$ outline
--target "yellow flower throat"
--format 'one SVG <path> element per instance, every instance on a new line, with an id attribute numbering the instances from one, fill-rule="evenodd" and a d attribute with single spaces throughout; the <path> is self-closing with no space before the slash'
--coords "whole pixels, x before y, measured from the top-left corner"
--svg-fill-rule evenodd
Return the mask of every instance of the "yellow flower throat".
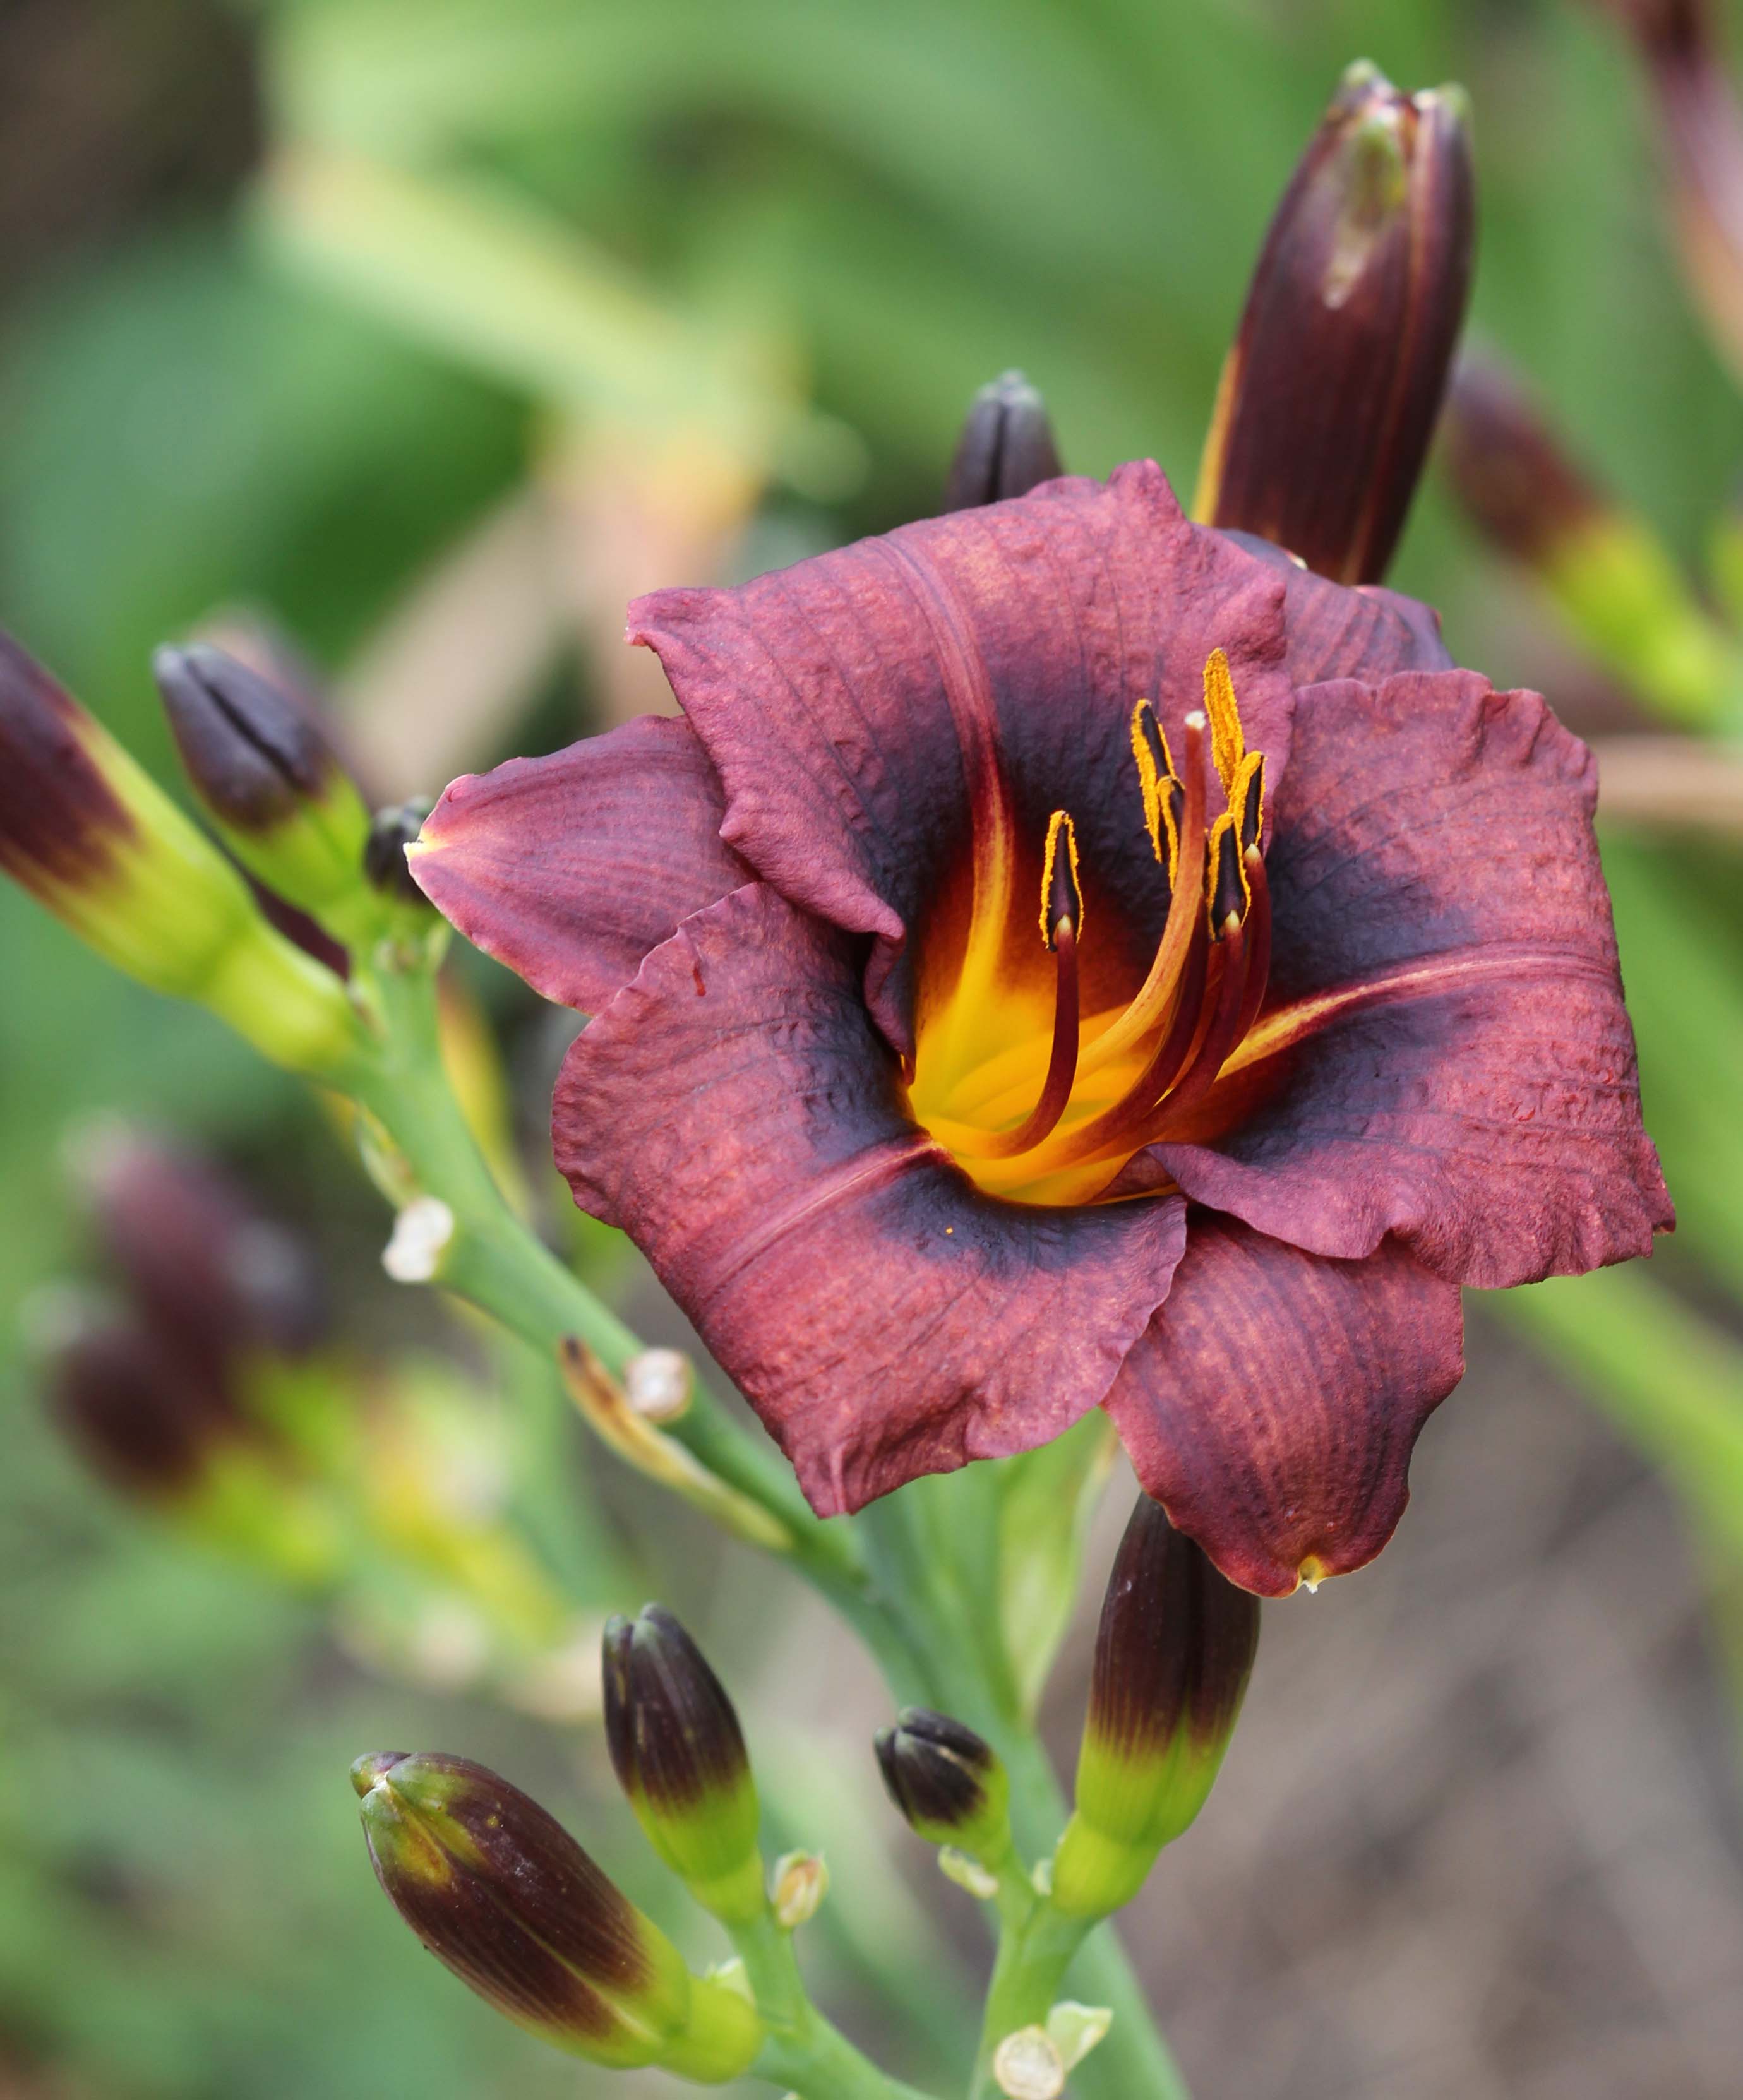
<path id="1" fill-rule="evenodd" d="M 977 814 L 967 933 L 941 973 L 921 949 L 916 1053 L 908 1101 L 913 1115 L 987 1193 L 1035 1205 L 1078 1205 L 1134 1193 L 1117 1185 L 1132 1155 L 1158 1139 L 1183 1133 L 1250 1032 L 1264 997 L 1269 964 L 1270 903 L 1260 844 L 1264 815 L 1264 757 L 1247 748 L 1227 657 L 1216 649 L 1203 668 L 1203 712 L 1188 715 L 1179 769 L 1151 703 L 1138 701 L 1129 726 L 1143 820 L 1167 908 L 1149 971 L 1126 1001 L 1086 1016 L 1079 1011 L 1085 919 L 1075 827 L 1068 811 L 1052 813 L 1042 856 L 1039 938 L 1018 937 L 1015 844 L 1007 801 Z M 1206 737 L 1225 806 L 1212 818 L 1207 811 Z"/>

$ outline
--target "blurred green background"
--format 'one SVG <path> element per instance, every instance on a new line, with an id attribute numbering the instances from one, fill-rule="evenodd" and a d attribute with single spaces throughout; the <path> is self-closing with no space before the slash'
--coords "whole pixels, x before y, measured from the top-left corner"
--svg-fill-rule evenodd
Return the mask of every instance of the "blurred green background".
<path id="1" fill-rule="evenodd" d="M 1092 473 L 1151 453 L 1189 492 L 1218 371 L 1269 212 L 1345 63 L 1366 55 L 1407 88 L 1459 79 L 1473 96 L 1483 219 L 1472 325 L 1525 369 L 1597 471 L 1693 565 L 1743 464 L 1743 401 L 1692 315 L 1666 242 L 1645 96 L 1614 27 L 1568 0 L 9 0 L 0 14 L 0 618 L 166 779 L 168 743 L 147 674 L 150 647 L 229 604 L 269 611 L 334 680 L 365 771 L 385 797 L 571 735 L 656 698 L 616 642 L 636 589 L 745 572 L 932 509 L 964 404 L 980 382 L 1018 364 L 1047 395 L 1068 465 Z M 44 1428 L 20 1316 L 82 1253 L 61 1150 L 82 1116 L 117 1105 L 199 1134 L 320 1238 L 343 1277 L 346 1321 L 368 1344 L 457 1340 L 377 1275 L 381 1217 L 314 1107 L 211 1023 L 123 983 L 10 887 L 0 889 L 0 2092 L 138 2100 L 554 2093 L 594 2084 L 501 2026 L 421 1957 L 368 1877 L 343 1769 L 365 1747 L 445 1746 L 496 1762 L 585 1825 L 609 1864 L 645 1877 L 587 1740 L 368 1674 L 333 1645 L 316 1612 L 106 1501 Z M 1736 845 L 1619 832 L 1608 839 L 1654 1129 L 1687 1229 L 1642 1282 L 1520 1312 L 1573 1388 L 1622 1423 L 1697 1513 L 1691 1595 L 1710 1581 L 1722 1617 L 1743 1558 L 1743 1403 L 1734 1342 L 1743 1248 L 1743 927 Z M 1587 734 L 1641 726 L 1630 695 L 1558 630 L 1528 584 L 1482 550 L 1431 479 L 1391 581 L 1441 607 L 1454 653 L 1503 683 L 1536 683 Z M 732 1623 L 753 1592 L 732 1555 L 706 1617 L 751 1696 L 792 1668 L 795 1647 Z M 549 1037 L 519 988 L 480 968 L 474 980 L 504 1026 L 535 1146 Z M 1470 1381 L 1525 1405 L 1547 1374 L 1493 1347 Z M 832 1758 L 791 1736 L 795 1787 L 826 1789 Z M 1189 2065 L 1202 2093 L 1271 2091 L 1211 2060 Z M 714 1571 L 682 1562 L 660 1578 L 700 1600 Z M 1729 1799 L 1700 1829 L 1734 1847 Z M 866 1873 L 900 1833 L 876 1818 Z M 1672 2080 L 1584 2091 L 1705 2091 Z M 893 1881 L 881 1917 L 913 1921 Z"/>

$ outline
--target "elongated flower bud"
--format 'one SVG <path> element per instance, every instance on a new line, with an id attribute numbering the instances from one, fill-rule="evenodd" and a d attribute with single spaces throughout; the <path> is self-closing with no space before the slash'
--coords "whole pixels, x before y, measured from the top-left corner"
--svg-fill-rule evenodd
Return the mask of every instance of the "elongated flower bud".
<path id="1" fill-rule="evenodd" d="M 360 1041 L 357 1021 L 340 982 L 264 924 L 240 877 L 113 739 L 9 638 L 0 634 L 0 866 L 113 964 L 159 992 L 196 1000 L 218 1015 L 274 1061 L 312 1074 L 329 1075 L 354 1052 Z"/>
<path id="2" fill-rule="evenodd" d="M 615 1617 L 607 1626 L 603 1645 L 604 1706 L 607 1741 L 616 1773 L 648 1838 L 665 1863 L 684 1879 L 698 1901 L 721 1918 L 739 1922 L 760 1915 L 767 1905 L 758 1842 L 760 1810 L 743 1736 L 731 1701 L 698 1648 L 672 1613 L 651 1604 L 633 1620 Z"/>
<path id="3" fill-rule="evenodd" d="M 423 1944 L 501 2014 L 557 2048 L 615 2068 L 658 2064 L 703 2083 L 724 2083 L 747 2069 L 761 2042 L 756 2012 L 735 1992 L 691 1974 L 677 1950 L 612 1884 L 561 1826 L 529 1798 L 484 1767 L 464 1758 L 437 1754 L 383 1753 L 358 1758 L 351 1771 L 373 1862 L 384 1890 Z"/>
<path id="4" fill-rule="evenodd" d="M 944 504 L 945 511 L 964 510 L 1019 496 L 1062 472 L 1052 426 L 1040 394 L 1020 372 L 1013 370 L 982 388 L 974 399 L 964 423 L 947 480 Z"/>
<path id="5" fill-rule="evenodd" d="M 1674 558 L 1644 521 L 1615 502 L 1576 460 L 1523 386 L 1495 358 L 1467 356 L 1456 369 L 1442 421 L 1439 457 L 1456 496 L 1478 529 L 1498 551 L 1531 569 L 1553 598 L 1577 638 L 1616 672 L 1659 712 L 1692 726 L 1710 726 L 1727 702 L 1736 704 L 1734 653 L 1728 639 L 1692 594 Z"/>
<path id="6" fill-rule="evenodd" d="M 198 644 L 158 650 L 152 667 L 188 777 L 244 866 L 277 893 L 324 921 L 351 925 L 364 887 L 364 855 L 370 821 L 360 794 L 309 712 L 274 683 L 217 647 Z"/>
<path id="7" fill-rule="evenodd" d="M 896 1727 L 879 1732 L 874 1743 L 882 1776 L 890 1798 L 916 1833 L 933 1844 L 952 1846 L 995 1869 L 1008 1857 L 1013 1843 L 1008 1816 L 1009 1782 L 1003 1764 L 990 1745 L 974 1732 L 948 1717 L 927 1709 L 907 1708 L 899 1714 Z"/>
<path id="8" fill-rule="evenodd" d="M 1188 1828 L 1208 1795 L 1235 1724 L 1257 1647 L 1258 1599 L 1229 1582 L 1194 1542 L 1172 1528 L 1158 1504 L 1141 1497 L 1115 1560 L 1098 1630 L 1089 1708 L 1077 1772 L 1075 1810 L 1053 1863 L 1052 1900 L 1072 1917 L 1099 1917 L 1119 1908 L 1141 1887 L 1158 1851 Z"/>
<path id="9" fill-rule="evenodd" d="M 1197 515 L 1216 526 L 1253 532 L 1288 549 L 1314 571 L 1349 584 L 1377 580 L 1388 567 L 1419 479 L 1466 307 L 1474 236 L 1474 188 L 1465 99 L 1456 88 L 1404 95 L 1367 64 L 1350 68 L 1272 219 L 1221 381 L 1197 492 Z"/>

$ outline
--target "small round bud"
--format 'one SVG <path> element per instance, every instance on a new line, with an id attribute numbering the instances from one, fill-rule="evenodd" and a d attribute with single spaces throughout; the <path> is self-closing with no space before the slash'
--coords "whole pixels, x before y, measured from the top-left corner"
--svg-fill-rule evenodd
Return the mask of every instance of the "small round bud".
<path id="1" fill-rule="evenodd" d="M 889 1797 L 918 1835 L 935 1844 L 948 1844 L 997 1868 L 1010 1851 L 1008 1779 L 995 1753 L 977 1733 L 948 1717 L 926 1709 L 903 1709 L 894 1728 L 881 1732 L 874 1740 L 880 1767 Z"/>
<path id="2" fill-rule="evenodd" d="M 406 861 L 406 848 L 418 836 L 435 805 L 429 797 L 417 797 L 378 812 L 371 822 L 363 854 L 363 867 L 367 879 L 373 888 L 396 901 L 428 912 L 432 909 L 426 897 L 413 879 Z"/>

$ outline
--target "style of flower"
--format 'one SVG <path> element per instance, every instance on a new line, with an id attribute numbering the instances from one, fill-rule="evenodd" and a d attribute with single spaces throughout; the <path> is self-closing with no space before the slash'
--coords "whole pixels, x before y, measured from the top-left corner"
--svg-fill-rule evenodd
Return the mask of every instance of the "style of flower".
<path id="1" fill-rule="evenodd" d="M 1362 1565 L 1396 1527 L 1417 1432 L 1462 1373 L 1460 1285 L 1500 1287 L 1644 1255 L 1672 1215 L 1639 1110 L 1635 1056 L 1592 828 L 1594 762 L 1534 693 L 1502 693 L 1451 663 L 1427 610 L 1387 591 L 1325 582 L 1265 544 L 1190 524 L 1153 463 L 901 528 L 732 589 L 667 589 L 630 608 L 629 639 L 656 650 L 683 710 L 452 785 L 409 855 L 417 881 L 456 924 L 549 998 L 590 1014 L 556 1089 L 555 1153 L 581 1207 L 625 1229 L 784 1449 L 819 1512 L 849 1511 L 918 1476 L 1032 1448 L 1105 1405 L 1145 1488 L 1236 1582 L 1268 1595 Z"/>

